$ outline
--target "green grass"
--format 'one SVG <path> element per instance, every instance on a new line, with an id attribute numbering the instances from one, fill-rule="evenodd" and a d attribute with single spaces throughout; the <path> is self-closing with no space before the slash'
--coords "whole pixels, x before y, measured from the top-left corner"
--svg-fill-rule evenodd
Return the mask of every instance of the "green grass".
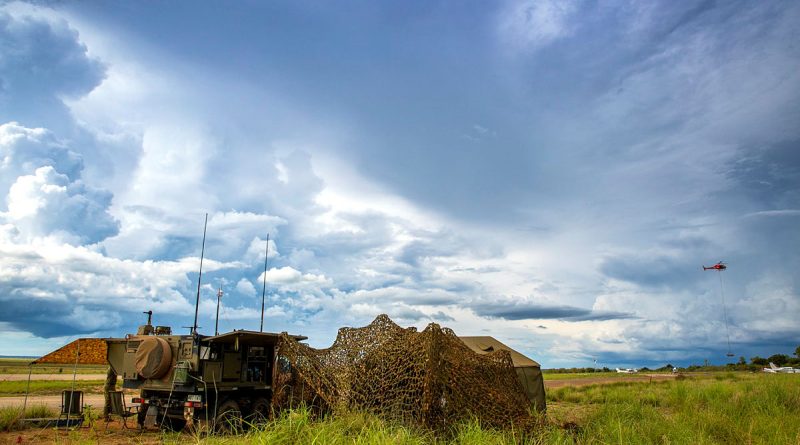
<path id="1" fill-rule="evenodd" d="M 68 389 L 72 389 L 72 381 L 31 380 L 29 394 L 37 395 L 60 394 L 62 390 Z M 0 397 L 5 396 L 9 396 L 24 395 L 28 384 L 26 380 L 21 381 L 0 381 Z M 75 382 L 75 389 L 87 392 L 102 392 L 103 380 L 79 380 Z"/>
<path id="2" fill-rule="evenodd" d="M 0 358 L 0 374 L 29 374 L 29 364 L 33 359 L 6 358 Z M 56 365 L 48 364 L 46 365 L 35 365 L 30 368 L 31 374 L 73 374 L 74 365 Z M 78 374 L 105 374 L 108 367 L 105 365 L 78 365 L 76 369 Z"/>
<path id="3" fill-rule="evenodd" d="M 800 379 L 792 375 L 776 375 L 723 373 L 700 379 L 693 378 L 675 381 L 652 383 L 617 383 L 610 385 L 560 388 L 549 391 L 548 398 L 554 417 L 568 418 L 570 410 L 577 409 L 583 410 L 583 416 L 578 422 L 581 428 L 575 438 L 577 443 L 680 444 L 771 443 L 777 444 L 800 443 Z"/>
<path id="4" fill-rule="evenodd" d="M 9 431 L 21 428 L 20 427 L 18 420 L 22 418 L 38 418 L 53 417 L 57 415 L 56 413 L 46 406 L 42 405 L 34 405 L 26 409 L 24 417 L 22 413 L 21 407 L 10 407 L 0 408 L 0 431 Z"/>
<path id="5" fill-rule="evenodd" d="M 433 445 L 510 444 L 538 445 L 555 444 L 800 444 L 800 376 L 738 373 L 718 373 L 673 380 L 646 382 L 617 382 L 612 384 L 557 388 L 548 391 L 548 414 L 538 427 L 526 432 L 518 429 L 499 431 L 483 427 L 476 421 L 454 426 L 448 434 L 436 436 L 431 432 L 387 422 L 366 414 L 356 413 L 317 420 L 305 409 L 288 412 L 266 425 L 238 436 L 209 436 L 167 433 L 141 437 L 160 443 L 193 443 L 213 445 L 258 444 L 429 444 Z M 69 443 L 96 443 L 96 438 L 89 438 L 86 433 L 75 432 Z"/>
<path id="6" fill-rule="evenodd" d="M 384 422 L 365 414 L 352 414 L 334 419 L 314 420 L 305 411 L 296 411 L 286 415 L 264 427 L 240 436 L 198 439 L 199 443 L 216 445 L 239 444 L 379 444 L 388 443 L 411 444 L 532 444 L 723 444 L 742 443 L 765 444 L 787 444 L 800 443 L 800 377 L 792 375 L 771 375 L 736 373 L 724 373 L 705 377 L 648 383 L 622 382 L 606 385 L 559 388 L 548 392 L 549 411 L 547 420 L 538 428 L 526 433 L 518 430 L 499 431 L 483 428 L 475 421 L 456 426 L 448 437 L 435 437 L 430 433 Z"/>

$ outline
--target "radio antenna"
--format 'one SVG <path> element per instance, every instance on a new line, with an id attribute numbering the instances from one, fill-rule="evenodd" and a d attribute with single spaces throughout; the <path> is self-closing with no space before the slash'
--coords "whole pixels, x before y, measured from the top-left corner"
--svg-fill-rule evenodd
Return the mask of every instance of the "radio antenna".
<path id="1" fill-rule="evenodd" d="M 265 257 L 265 262 L 263 282 L 262 295 L 261 315 L 261 319 L 260 332 L 263 332 L 264 313 L 265 305 L 266 278 L 268 261 L 269 241 L 269 232 L 267 235 Z"/>
<path id="2" fill-rule="evenodd" d="M 204 248 L 206 237 L 207 222 L 208 218 L 208 212 L 205 215 L 204 229 L 202 245 L 201 251 L 200 266 L 198 278 L 197 292 L 196 297 L 196 303 L 194 321 L 192 329 L 192 334 L 197 336 L 197 324 L 199 304 L 200 292 L 201 281 L 202 273 L 202 268 L 204 256 Z"/>

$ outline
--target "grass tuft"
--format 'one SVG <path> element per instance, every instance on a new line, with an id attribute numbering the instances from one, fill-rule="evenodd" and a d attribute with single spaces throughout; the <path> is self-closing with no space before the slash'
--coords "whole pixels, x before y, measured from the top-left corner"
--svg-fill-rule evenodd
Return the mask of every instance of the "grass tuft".
<path id="1" fill-rule="evenodd" d="M 38 418 L 53 417 L 57 414 L 51 409 L 44 405 L 35 405 L 28 407 L 23 415 L 21 407 L 6 407 L 0 408 L 0 431 L 12 431 L 22 428 L 18 420 L 25 418 Z"/>

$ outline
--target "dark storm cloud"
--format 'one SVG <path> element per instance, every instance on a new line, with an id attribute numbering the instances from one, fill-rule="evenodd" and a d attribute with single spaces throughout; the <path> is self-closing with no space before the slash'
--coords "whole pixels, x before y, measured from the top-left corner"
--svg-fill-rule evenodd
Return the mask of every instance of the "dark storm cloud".
<path id="1" fill-rule="evenodd" d="M 538 319 L 556 319 L 566 321 L 603 321 L 621 319 L 632 319 L 637 318 L 634 314 L 621 312 L 607 311 L 594 311 L 590 309 L 568 306 L 553 306 L 533 304 L 506 305 L 500 304 L 480 304 L 472 307 L 476 314 L 487 317 L 511 320 Z"/>
<path id="2" fill-rule="evenodd" d="M 0 122 L 17 121 L 25 125 L 45 125 L 49 128 L 60 127 L 65 120 L 70 121 L 68 112 L 61 101 L 61 97 L 78 97 L 87 93 L 97 86 L 105 76 L 105 68 L 101 63 L 88 56 L 86 46 L 79 41 L 78 33 L 63 21 L 50 21 L 23 15 L 14 17 L 4 12 L 0 12 L 0 97 Z"/>
<path id="3" fill-rule="evenodd" d="M 679 287 L 684 288 L 691 287 L 701 276 L 696 272 L 702 268 L 697 259 L 692 263 L 690 258 L 651 257 L 647 258 L 626 256 L 622 257 L 611 258 L 604 260 L 600 267 L 600 271 L 608 277 L 648 287 Z"/>

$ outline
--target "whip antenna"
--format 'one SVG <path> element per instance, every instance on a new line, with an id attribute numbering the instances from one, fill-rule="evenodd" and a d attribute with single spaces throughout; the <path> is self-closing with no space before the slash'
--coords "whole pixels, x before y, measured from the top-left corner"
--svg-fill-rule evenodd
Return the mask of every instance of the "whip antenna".
<path id="1" fill-rule="evenodd" d="M 266 241 L 265 262 L 263 283 L 262 294 L 261 317 L 260 333 L 263 332 L 264 310 L 265 308 L 265 301 L 266 279 L 268 261 L 269 241 L 269 234 L 268 232 Z"/>
<path id="2" fill-rule="evenodd" d="M 208 213 L 206 213 L 205 218 L 203 238 L 201 251 L 200 266 L 198 278 L 197 292 L 196 297 L 196 303 L 194 321 L 192 328 L 192 334 L 195 335 L 197 334 L 197 324 L 199 304 L 202 269 L 204 254 L 204 248 L 206 237 L 207 222 L 208 218 Z"/>

